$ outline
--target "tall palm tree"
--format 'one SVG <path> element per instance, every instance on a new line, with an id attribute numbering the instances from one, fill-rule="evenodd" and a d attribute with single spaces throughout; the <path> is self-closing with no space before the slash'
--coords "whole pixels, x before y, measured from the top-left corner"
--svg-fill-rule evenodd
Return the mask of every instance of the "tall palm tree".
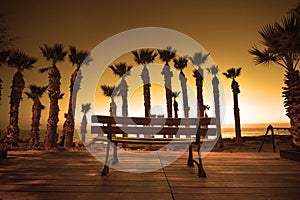
<path id="1" fill-rule="evenodd" d="M 119 92 L 122 98 L 122 115 L 123 117 L 127 117 L 128 115 L 128 85 L 125 79 L 126 76 L 129 75 L 132 67 L 131 65 L 127 65 L 126 63 L 122 62 L 119 63 L 114 65 L 110 65 L 109 67 L 113 72 L 115 75 L 120 77 L 121 79 L 121 81 L 118 86 L 117 89 Z"/>
<path id="2" fill-rule="evenodd" d="M 209 68 L 206 70 L 214 76 L 212 80 L 213 92 L 215 109 L 216 121 L 217 133 L 219 137 L 217 144 L 219 148 L 223 148 L 224 147 L 222 137 L 222 133 L 220 115 L 220 104 L 219 100 L 220 96 L 219 87 L 219 81 L 217 75 L 219 71 L 218 66 L 216 66 L 214 65 Z M 204 109 L 209 109 L 209 106 L 205 106 Z"/>
<path id="3" fill-rule="evenodd" d="M 64 94 L 61 94 L 60 88 L 61 82 L 60 83 L 61 76 L 60 72 L 56 65 L 58 62 L 62 62 L 67 54 L 62 44 L 54 44 L 52 47 L 45 44 L 40 47 L 42 53 L 46 60 L 51 62 L 51 66 L 44 68 L 40 69 L 40 72 L 45 73 L 43 72 L 48 72 L 48 95 L 50 99 L 49 115 L 47 124 L 47 128 L 45 138 L 44 145 L 46 149 L 51 149 L 56 147 L 58 139 L 57 129 L 57 125 L 59 120 L 58 115 L 60 110 L 59 108 L 58 101 L 62 98 Z"/>
<path id="4" fill-rule="evenodd" d="M 172 91 L 172 96 L 174 101 L 173 106 L 174 110 L 175 118 L 178 118 L 178 110 L 179 112 L 178 106 L 178 102 L 176 100 L 177 97 L 179 97 L 180 93 L 181 92 L 175 91 L 173 93 Z"/>
<path id="5" fill-rule="evenodd" d="M 19 109 L 20 103 L 22 99 L 22 94 L 25 87 L 25 82 L 23 72 L 25 70 L 29 70 L 33 68 L 37 60 L 36 58 L 28 56 L 27 54 L 19 50 L 13 50 L 9 56 L 9 59 L 7 63 L 8 65 L 9 66 L 17 69 L 17 72 L 14 74 L 12 82 L 10 100 L 10 115 L 9 126 L 5 129 L 6 136 L 4 141 L 12 145 L 17 145 L 17 140 L 19 133 L 18 121 L 19 119 Z"/>
<path id="6" fill-rule="evenodd" d="M 86 141 L 87 125 L 87 119 L 86 115 L 87 113 L 91 108 L 91 103 L 86 103 L 88 104 L 82 104 L 82 108 L 81 113 L 82 111 L 84 115 L 83 115 L 80 128 L 81 135 L 81 139 L 83 143 L 84 142 Z"/>
<path id="7" fill-rule="evenodd" d="M 173 72 L 170 69 L 170 67 L 169 62 L 174 58 L 176 54 L 176 50 L 172 49 L 171 45 L 165 48 L 167 49 L 162 50 L 158 49 L 158 52 L 161 60 L 165 62 L 165 64 L 161 73 L 164 77 L 164 82 L 166 95 L 167 111 L 168 118 L 172 118 L 172 87 L 171 80 L 173 76 Z"/>
<path id="8" fill-rule="evenodd" d="M 30 92 L 26 92 L 24 93 L 28 96 L 27 97 L 33 100 L 32 113 L 31 133 L 30 140 L 29 139 L 30 146 L 31 148 L 38 147 L 38 143 L 40 138 L 39 133 L 40 130 L 39 130 L 41 114 L 42 110 L 46 107 L 41 103 L 40 99 L 47 89 L 48 88 L 47 86 L 43 87 L 38 86 L 34 85 L 31 85 L 29 86 Z"/>
<path id="9" fill-rule="evenodd" d="M 285 70 L 285 78 L 284 82 L 286 86 L 283 87 L 284 105 L 290 120 L 292 140 L 293 147 L 300 149 L 300 78 L 298 64 L 300 60 L 300 11 L 300 4 L 298 4 L 297 8 L 282 18 L 281 23 L 270 24 L 265 26 L 259 31 L 264 49 L 260 50 L 257 46 L 253 46 L 249 53 L 253 55 L 255 60 L 256 64 L 263 64 L 274 63 L 284 68 Z"/>
<path id="10" fill-rule="evenodd" d="M 69 148 L 71 147 L 73 143 L 74 129 L 74 122 L 75 108 L 77 96 L 79 89 L 80 82 L 82 78 L 81 71 L 80 73 L 80 68 L 83 63 L 85 60 L 89 62 L 92 60 L 88 59 L 90 58 L 86 59 L 88 57 L 89 53 L 88 51 L 78 50 L 74 46 L 70 46 L 69 49 L 70 53 L 69 55 L 69 59 L 72 64 L 72 65 L 76 67 L 70 78 L 70 94 L 68 110 L 67 116 L 63 126 L 63 130 L 61 138 L 61 142 L 64 146 L 65 148 Z M 77 84 L 74 83 L 77 81 Z"/>
<path id="11" fill-rule="evenodd" d="M 110 116 L 116 116 L 117 107 L 115 101 L 114 102 L 114 98 L 116 95 L 116 87 L 114 86 L 102 85 L 101 88 L 103 92 L 103 93 L 105 96 L 110 98 L 111 99 L 109 113 L 110 111 Z"/>
<path id="12" fill-rule="evenodd" d="M 175 68 L 179 70 L 180 70 L 179 79 L 181 83 L 182 92 L 183 98 L 183 102 L 184 114 L 187 119 L 189 116 L 189 106 L 188 102 L 187 87 L 186 85 L 187 79 L 185 76 L 184 72 L 183 74 L 183 69 L 187 67 L 187 61 L 188 63 L 187 57 L 180 57 L 179 59 L 175 58 L 173 59 L 174 65 Z"/>
<path id="13" fill-rule="evenodd" d="M 194 66 L 197 66 L 197 70 L 196 68 L 193 72 L 193 77 L 194 77 L 196 81 L 197 95 L 197 116 L 199 117 L 203 117 L 204 115 L 204 109 L 205 111 L 203 100 L 203 83 L 204 75 L 203 70 L 201 66 L 202 65 L 206 62 L 209 55 L 210 54 L 202 54 L 202 52 L 196 52 L 193 57 L 189 57 L 189 59 Z"/>
<path id="14" fill-rule="evenodd" d="M 147 66 L 149 63 L 153 63 L 155 59 L 158 54 L 152 50 L 146 49 L 142 49 L 139 51 L 133 51 L 132 54 L 134 55 L 134 59 L 137 64 L 141 64 L 143 65 L 143 69 L 141 75 L 143 82 L 143 91 L 144 99 L 145 113 L 145 117 L 150 117 L 151 105 L 151 97 L 150 90 L 151 84 L 150 80 L 149 71 L 147 68 Z"/>
<path id="15" fill-rule="evenodd" d="M 238 100 L 238 95 L 240 92 L 239 85 L 237 81 L 235 80 L 239 75 L 240 77 L 241 69 L 243 68 L 236 68 L 238 69 L 232 68 L 231 68 L 227 70 L 228 71 L 222 74 L 227 78 L 228 78 L 232 79 L 231 88 L 233 93 L 234 107 L 235 128 L 236 136 L 236 144 L 238 145 L 242 145 L 243 141 L 242 142 L 240 123 L 240 118 Z"/>

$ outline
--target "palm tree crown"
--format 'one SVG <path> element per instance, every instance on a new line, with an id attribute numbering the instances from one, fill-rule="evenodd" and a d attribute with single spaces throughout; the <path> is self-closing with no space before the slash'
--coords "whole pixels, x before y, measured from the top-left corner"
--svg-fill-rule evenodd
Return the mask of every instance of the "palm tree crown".
<path id="1" fill-rule="evenodd" d="M 29 57 L 28 55 L 23 52 L 19 50 L 13 50 L 9 56 L 9 58 L 7 62 L 10 67 L 12 67 L 16 68 L 21 71 L 24 71 L 26 69 L 31 69 L 35 66 L 32 65 L 37 62 L 37 59 L 33 57 Z"/>
<path id="2" fill-rule="evenodd" d="M 42 97 L 42 96 L 46 90 L 47 90 L 48 86 L 44 86 L 44 87 L 33 85 L 31 85 L 29 86 L 30 92 L 25 92 L 25 93 L 28 97 L 29 98 L 34 100 L 34 99 Z"/>
<path id="3" fill-rule="evenodd" d="M 176 51 L 174 48 L 173 51 L 171 46 L 167 46 L 166 49 L 163 50 L 159 49 L 158 50 L 159 56 L 161 60 L 165 62 L 166 65 L 168 65 L 169 61 L 173 59 L 176 55 Z"/>
<path id="4" fill-rule="evenodd" d="M 178 58 L 175 58 L 173 59 L 174 63 L 174 67 L 179 70 L 181 70 L 179 71 L 183 74 L 181 75 L 185 75 L 183 73 L 183 69 L 187 67 L 187 61 L 188 63 L 187 56 L 184 57 L 181 57 L 177 59 Z"/>
<path id="5" fill-rule="evenodd" d="M 228 69 L 226 73 L 223 73 L 223 74 L 226 78 L 230 78 L 234 80 L 236 77 L 240 76 L 241 70 L 243 68 L 236 68 L 238 69 L 233 68 L 229 68 L 231 69 Z"/>
<path id="6" fill-rule="evenodd" d="M 132 67 L 131 65 L 127 65 L 125 62 L 121 62 L 119 63 L 114 65 L 110 65 L 109 68 L 113 71 L 115 75 L 119 76 L 120 78 L 124 77 L 123 78 L 128 75 L 130 75 L 130 70 L 131 72 Z"/>
<path id="7" fill-rule="evenodd" d="M 108 97 L 112 97 L 116 96 L 116 90 L 115 92 L 116 87 L 115 86 L 103 85 L 102 84 L 101 88 L 103 92 L 104 95 Z"/>
<path id="8" fill-rule="evenodd" d="M 217 75 L 219 71 L 218 66 L 213 65 L 209 68 L 207 68 L 207 71 L 213 75 L 216 76 Z"/>
<path id="9" fill-rule="evenodd" d="M 85 115 L 91 108 L 91 103 L 86 103 L 88 104 L 82 104 L 82 108 L 81 113 L 82 111 Z"/>
<path id="10" fill-rule="evenodd" d="M 76 66 L 78 69 L 84 62 L 87 63 L 91 62 L 92 60 L 90 56 L 89 58 L 89 54 L 91 54 L 87 51 L 83 51 L 83 50 L 78 51 L 75 46 L 70 46 L 69 49 L 70 53 L 69 55 L 69 59 L 73 66 L 77 65 Z"/>
<path id="11" fill-rule="evenodd" d="M 146 64 L 153 63 L 155 59 L 158 54 L 153 50 L 147 49 L 142 49 L 138 52 L 139 51 L 133 51 L 132 54 L 134 55 L 134 59 L 137 64 L 141 64 L 145 65 Z"/>
<path id="12" fill-rule="evenodd" d="M 54 65 L 58 62 L 64 61 L 65 56 L 67 55 L 67 51 L 64 51 L 64 48 L 62 44 L 54 44 L 54 46 L 52 47 L 49 46 L 45 44 L 39 48 L 41 49 L 43 55 L 46 59 L 48 61 L 52 61 L 53 66 Z"/>

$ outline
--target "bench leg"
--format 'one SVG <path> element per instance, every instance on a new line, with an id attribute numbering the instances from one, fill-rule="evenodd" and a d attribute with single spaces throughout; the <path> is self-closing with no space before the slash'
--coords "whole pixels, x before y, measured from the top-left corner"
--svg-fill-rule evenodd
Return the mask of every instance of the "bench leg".
<path id="1" fill-rule="evenodd" d="M 189 154 L 187 164 L 188 166 L 192 166 L 193 167 L 194 166 L 193 157 L 193 153 L 192 144 L 190 144 L 189 147 Z"/>
<path id="2" fill-rule="evenodd" d="M 113 165 L 114 165 L 118 164 L 119 160 L 118 159 L 118 153 L 117 155 L 118 147 L 118 143 L 114 143 L 113 156 L 112 166 Z"/>
<path id="3" fill-rule="evenodd" d="M 198 173 L 198 176 L 201 177 L 207 177 L 206 172 L 205 174 L 204 167 L 203 166 L 201 157 L 199 155 Z"/>
<path id="4" fill-rule="evenodd" d="M 110 148 L 110 142 L 108 139 L 107 144 L 107 146 L 106 155 L 104 167 L 102 171 L 101 176 L 106 176 L 109 172 L 108 160 Z"/>

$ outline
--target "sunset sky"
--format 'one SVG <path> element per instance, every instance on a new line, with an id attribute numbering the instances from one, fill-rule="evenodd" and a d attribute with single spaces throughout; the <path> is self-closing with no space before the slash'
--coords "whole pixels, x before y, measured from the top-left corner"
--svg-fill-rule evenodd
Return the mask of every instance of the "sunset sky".
<path id="1" fill-rule="evenodd" d="M 130 29 L 144 27 L 159 27 L 171 29 L 182 33 L 195 40 L 204 47 L 220 70 L 219 77 L 224 89 L 225 109 L 225 124 L 234 124 L 232 94 L 230 86 L 231 81 L 226 79 L 221 73 L 232 67 L 242 67 L 242 74 L 237 80 L 240 85 L 241 92 L 239 96 L 241 120 L 241 124 L 261 123 L 288 122 L 283 105 L 281 90 L 283 85 L 284 71 L 281 67 L 275 65 L 263 66 L 255 66 L 253 58 L 247 51 L 255 44 L 259 44 L 258 30 L 263 26 L 280 20 L 283 15 L 297 4 L 297 0 L 253 0 L 249 1 L 235 0 L 214 0 L 210 1 L 196 0 L 143 0 L 101 0 L 97 1 L 61 0 L 46 1 L 30 0 L 25 1 L 19 0 L 2 0 L 0 4 L 0 12 L 4 14 L 12 35 L 18 37 L 14 46 L 39 59 L 34 70 L 25 72 L 26 85 L 35 84 L 43 86 L 47 84 L 47 75 L 38 73 L 38 69 L 49 65 L 43 57 L 39 49 L 42 44 L 48 44 L 61 43 L 66 47 L 73 45 L 80 49 L 92 50 L 103 41 L 116 34 Z M 3 66 L 0 70 L 0 75 L 3 81 L 3 92 L 0 110 L 1 116 L 0 129 L 5 129 L 8 124 L 9 114 L 9 99 L 11 80 L 15 70 Z M 69 80 L 73 69 L 67 58 L 65 62 L 57 64 L 62 74 L 62 92 L 66 93 L 64 99 L 60 101 L 60 125 L 64 122 L 63 113 L 67 112 L 67 106 L 69 95 Z M 143 115 L 142 90 L 138 88 L 130 91 L 129 104 L 129 116 Z M 31 110 L 32 101 L 24 95 L 20 108 L 20 128 L 30 130 Z M 157 113 L 161 112 L 160 107 L 165 107 L 164 90 L 158 85 L 154 85 L 152 89 L 153 95 L 153 103 Z M 94 113 L 108 114 L 109 99 L 103 97 L 99 90 L 100 105 Z M 46 121 L 48 117 L 49 100 L 46 93 L 41 101 L 46 107 L 42 114 L 42 129 L 46 127 Z M 185 70 L 191 86 L 195 87 L 194 80 L 190 73 L 192 69 Z M 127 63 L 135 65 L 128 54 L 123 57 Z M 174 75 L 174 89 L 181 90 L 176 85 L 179 76 Z M 132 76 L 129 81 L 142 81 L 138 75 Z M 106 76 L 117 80 L 108 69 Z M 207 83 L 211 83 L 211 76 L 205 77 Z M 160 70 L 157 76 L 159 80 Z M 204 103 L 210 105 L 210 101 Z M 155 73 L 150 75 L 156 77 Z M 179 109 L 183 110 L 181 104 Z M 161 64 L 158 58 L 157 63 Z"/>

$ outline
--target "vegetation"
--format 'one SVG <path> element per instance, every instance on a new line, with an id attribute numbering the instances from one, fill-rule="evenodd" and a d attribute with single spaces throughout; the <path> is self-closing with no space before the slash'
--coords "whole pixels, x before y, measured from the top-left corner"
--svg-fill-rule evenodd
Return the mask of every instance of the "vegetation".
<path id="1" fill-rule="evenodd" d="M 151 84 L 150 80 L 149 71 L 146 66 L 150 63 L 154 63 L 153 62 L 158 54 L 153 51 L 155 50 L 143 49 L 138 52 L 139 51 L 133 51 L 132 54 L 134 55 L 134 59 L 137 64 L 142 64 L 143 66 L 142 74 L 141 75 L 143 82 L 143 91 L 144 99 L 145 113 L 145 117 L 150 117 L 151 105 L 151 99 L 150 90 Z"/>
<path id="2" fill-rule="evenodd" d="M 43 87 L 38 86 L 34 85 L 31 85 L 29 86 L 30 92 L 26 92 L 24 93 L 28 96 L 27 97 L 33 100 L 32 113 L 31 132 L 30 141 L 29 139 L 29 144 L 31 148 L 36 148 L 38 147 L 39 139 L 40 139 L 39 134 L 39 130 L 41 114 L 42 110 L 46 107 L 41 103 L 40 99 L 47 89 L 48 88 L 47 86 Z"/>
<path id="3" fill-rule="evenodd" d="M 40 69 L 40 72 L 48 72 L 48 93 L 50 100 L 49 114 L 46 134 L 45 138 L 44 145 L 46 149 L 51 149 L 56 147 L 58 139 L 57 124 L 59 120 L 58 115 L 60 110 L 59 109 L 58 101 L 65 95 L 60 92 L 60 88 L 61 82 L 60 83 L 61 76 L 60 72 L 56 65 L 58 62 L 62 62 L 67 54 L 62 44 L 54 44 L 52 47 L 45 44 L 41 48 L 42 53 L 46 60 L 51 62 L 51 66 L 44 68 Z"/>
<path id="4" fill-rule="evenodd" d="M 175 58 L 173 59 L 174 65 L 175 68 L 179 70 L 180 70 L 179 79 L 181 83 L 181 84 L 183 99 L 184 116 L 187 118 L 189 117 L 189 107 L 188 102 L 187 87 L 186 85 L 187 79 L 184 73 L 183 74 L 183 69 L 187 67 L 187 61 L 188 63 L 187 57 L 180 57 L 179 59 Z"/>
<path id="5" fill-rule="evenodd" d="M 217 76 L 217 75 L 219 71 L 218 66 L 216 66 L 214 65 L 209 68 L 206 70 L 214 76 L 212 80 L 213 92 L 214 99 L 215 111 L 216 119 L 217 133 L 219 136 L 219 138 L 217 144 L 219 148 L 223 148 L 224 147 L 223 143 L 222 134 L 221 124 L 220 107 L 220 103 L 219 98 L 220 100 L 219 84 L 219 80 Z M 204 113 L 206 109 L 209 109 L 209 106 L 205 105 L 204 106 Z"/>
<path id="6" fill-rule="evenodd" d="M 238 69 L 232 68 L 231 68 L 227 70 L 228 71 L 222 74 L 227 78 L 232 79 L 231 88 L 233 93 L 234 109 L 235 126 L 236 138 L 236 144 L 238 145 L 242 145 L 243 143 L 243 141 L 241 135 L 240 118 L 238 100 L 238 95 L 240 92 L 239 85 L 237 81 L 235 80 L 239 75 L 240 77 L 241 69 L 243 68 L 236 68 Z"/>
<path id="7" fill-rule="evenodd" d="M 300 60 L 300 3 L 298 6 L 285 16 L 282 18 L 281 23 L 275 22 L 277 23 L 265 25 L 259 32 L 264 48 L 260 50 L 257 46 L 253 46 L 248 52 L 254 56 L 255 64 L 265 64 L 274 63 L 284 68 L 285 70 L 285 79 L 284 81 L 285 87 L 283 87 L 284 105 L 288 116 L 290 120 L 291 129 L 290 130 L 292 137 L 292 143 L 295 148 L 300 149 L 300 78 L 298 64 Z"/>
<path id="8" fill-rule="evenodd" d="M 23 74 L 24 70 L 29 70 L 33 68 L 37 60 L 36 58 L 28 56 L 27 54 L 19 50 L 13 50 L 10 54 L 7 62 L 8 66 L 17 69 L 17 72 L 14 74 L 12 82 L 10 98 L 10 113 L 9 124 L 5 131 L 6 136 L 5 137 L 4 142 L 5 142 L 11 145 L 15 146 L 19 145 L 17 143 L 19 132 L 18 122 L 19 118 L 19 109 L 20 103 L 22 99 L 22 94 L 25 87 L 25 83 L 24 76 Z"/>
<path id="9" fill-rule="evenodd" d="M 121 81 L 117 88 L 118 91 L 122 98 L 122 115 L 123 117 L 127 117 L 128 115 L 128 85 L 125 79 L 126 76 L 129 75 L 132 68 L 132 66 L 127 64 L 123 62 L 113 65 L 110 65 L 109 67 L 117 77 L 118 75 L 120 79 L 121 77 Z"/>
<path id="10" fill-rule="evenodd" d="M 74 72 L 72 74 L 70 80 L 70 93 L 68 111 L 66 119 L 63 126 L 63 130 L 61 138 L 61 144 L 62 142 L 65 148 L 69 148 L 71 147 L 73 143 L 74 129 L 74 120 L 75 112 L 76 100 L 77 94 L 79 90 L 82 77 L 81 73 L 80 68 L 84 61 L 87 63 L 91 61 L 92 60 L 88 57 L 89 53 L 88 51 L 78 50 L 74 46 L 70 46 L 69 49 L 70 53 L 69 55 L 69 59 L 72 64 L 72 65 L 76 67 Z"/>
<path id="11" fill-rule="evenodd" d="M 116 116 L 117 107 L 115 101 L 114 102 L 114 97 L 115 97 L 117 92 L 115 86 L 102 85 L 101 88 L 103 92 L 103 93 L 106 97 L 110 97 L 110 100 L 111 98 L 109 113 L 110 111 L 110 116 Z"/>
<path id="12" fill-rule="evenodd" d="M 82 111 L 84 115 L 83 115 L 80 128 L 81 135 L 81 139 L 83 143 L 84 142 L 86 141 L 87 125 L 87 119 L 86 115 L 87 113 L 91 108 L 91 104 L 89 103 L 85 104 L 82 104 L 82 108 L 81 113 Z"/>
<path id="13" fill-rule="evenodd" d="M 203 70 L 201 67 L 206 61 L 209 55 L 210 54 L 204 54 L 203 56 L 202 52 L 197 52 L 199 53 L 195 53 L 193 57 L 189 57 L 189 59 L 194 66 L 197 66 L 197 70 L 196 68 L 193 72 L 193 77 L 194 77 L 196 81 L 197 95 L 197 116 L 199 117 L 203 117 L 204 115 L 204 111 L 205 109 L 203 101 L 203 83 L 204 75 Z"/>
<path id="14" fill-rule="evenodd" d="M 171 80 L 173 76 L 173 72 L 170 69 L 170 67 L 169 62 L 174 58 L 176 54 L 176 50 L 172 50 L 172 47 L 170 46 L 169 45 L 166 49 L 162 50 L 159 49 L 158 51 L 160 59 L 165 62 L 165 64 L 161 73 L 164 77 L 164 81 L 166 96 L 167 110 L 167 114 L 168 118 L 172 118 L 172 84 Z"/>

